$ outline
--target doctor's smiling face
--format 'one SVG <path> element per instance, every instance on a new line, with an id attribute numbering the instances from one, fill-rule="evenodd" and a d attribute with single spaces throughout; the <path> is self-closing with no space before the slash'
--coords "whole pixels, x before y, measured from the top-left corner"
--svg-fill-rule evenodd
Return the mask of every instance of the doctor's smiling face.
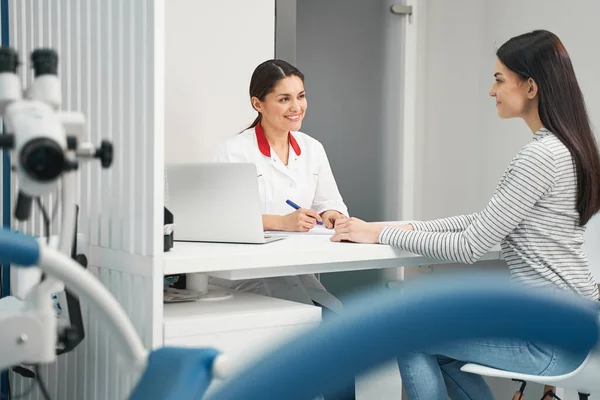
<path id="1" fill-rule="evenodd" d="M 523 117 L 532 112 L 533 109 L 537 108 L 537 85 L 531 78 L 527 79 L 510 70 L 498 58 L 496 64 L 494 71 L 494 77 L 495 81 L 490 90 L 489 95 L 495 97 L 498 116 L 502 118 L 506 118 Z"/>
<path id="2" fill-rule="evenodd" d="M 307 101 L 303 81 L 299 76 L 292 75 L 281 79 L 277 82 L 272 91 L 265 96 L 263 101 L 256 97 L 252 97 L 252 105 L 261 115 L 261 123 L 264 129 L 268 131 L 281 132 L 296 131 L 300 130 L 307 107 Z"/>

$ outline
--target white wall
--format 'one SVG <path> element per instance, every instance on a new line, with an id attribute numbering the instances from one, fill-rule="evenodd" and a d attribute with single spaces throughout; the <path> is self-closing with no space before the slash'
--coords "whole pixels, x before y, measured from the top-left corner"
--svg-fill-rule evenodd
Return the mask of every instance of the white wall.
<path id="1" fill-rule="evenodd" d="M 388 134 L 396 136 L 399 128 L 384 131 L 384 100 L 387 94 L 384 88 L 392 86 L 391 82 L 383 82 L 384 65 L 392 58 L 387 56 L 385 45 L 385 31 L 393 28 L 400 17 L 394 19 L 385 0 L 329 0 L 324 2 L 319 0 L 299 0 L 297 4 L 296 65 L 305 76 L 305 85 L 308 101 L 307 113 L 301 130 L 320 141 L 325 148 L 340 191 L 351 215 L 368 220 L 385 220 L 383 202 L 386 184 L 383 180 L 384 164 L 382 158 Z M 399 62 L 392 66 L 397 70 L 402 67 Z M 394 88 L 397 93 L 401 86 L 397 84 Z"/>
<path id="2" fill-rule="evenodd" d="M 570 2 L 566 0 L 506 0 L 499 2 L 488 0 L 460 0 L 452 2 L 441 0 L 427 0 L 426 93 L 426 128 L 420 140 L 421 184 L 418 217 L 426 219 L 477 211 L 484 207 L 491 196 L 504 169 L 510 160 L 532 136 L 522 120 L 501 120 L 497 117 L 494 102 L 487 94 L 491 85 L 496 49 L 510 37 L 535 29 L 549 29 L 560 37 L 570 54 L 581 86 L 584 93 L 592 123 L 600 124 L 600 82 L 596 77 L 600 53 L 592 51 L 595 38 L 600 37 L 600 26 L 593 20 L 600 12 L 600 3 L 593 0 Z M 596 217 L 589 226 L 587 249 L 596 275 L 600 278 L 600 246 L 594 245 L 600 243 L 600 218 Z"/>
<path id="3" fill-rule="evenodd" d="M 600 127 L 600 82 L 597 78 L 600 53 L 593 50 L 600 31 L 597 17 L 600 13 L 600 3 L 594 0 L 504 0 L 500 2 L 491 0 L 427 0 L 426 92 L 425 128 L 419 139 L 419 175 L 421 186 L 418 194 L 418 217 L 425 219 L 478 211 L 483 208 L 491 196 L 502 173 L 510 160 L 532 136 L 521 120 L 501 120 L 497 117 L 494 102 L 487 94 L 492 83 L 496 49 L 510 37 L 536 29 L 548 29 L 560 37 L 570 54 L 585 97 L 592 123 Z M 594 273 L 600 279 L 600 216 L 589 224 L 586 237 L 588 254 Z M 510 398 L 515 387 L 512 383 L 493 381 L 498 398 Z M 540 398 L 541 390 L 530 389 L 528 399 Z"/>
<path id="4" fill-rule="evenodd" d="M 251 75 L 255 67 L 263 61 L 274 57 L 275 13 L 274 0 L 230 1 L 210 1 L 168 0 L 166 10 L 166 77 L 165 146 L 167 163 L 208 161 L 212 159 L 220 142 L 244 129 L 253 121 L 256 115 L 250 104 L 248 90 Z"/>
<path id="5" fill-rule="evenodd" d="M 491 1 L 486 2 L 487 28 L 489 32 L 486 36 L 487 43 L 499 44 L 519 32 L 539 28 L 550 30 L 559 36 L 570 54 L 580 84 L 584 94 L 591 121 L 596 128 L 600 127 L 600 81 L 597 76 L 600 59 L 600 53 L 589 50 L 596 47 L 596 40 L 600 35 L 600 27 L 597 22 L 597 17 L 600 13 L 600 3 L 593 0 L 568 1 L 564 0 L 543 0 L 522 2 L 515 0 L 500 3 Z M 596 216 L 588 226 L 586 238 L 586 248 L 594 274 L 600 281 L 600 216 Z M 492 137 L 491 148 L 506 154 L 512 149 L 511 144 L 502 137 L 504 130 L 502 124 L 494 123 L 494 113 L 485 113 L 481 110 L 484 126 L 494 127 L 490 132 Z M 500 168 L 498 159 L 493 159 L 494 163 L 486 163 L 487 173 L 496 173 Z M 520 124 L 521 132 L 527 132 L 524 124 Z M 600 139 L 600 132 L 596 129 L 596 136 Z M 516 14 L 513 10 L 520 10 Z"/>

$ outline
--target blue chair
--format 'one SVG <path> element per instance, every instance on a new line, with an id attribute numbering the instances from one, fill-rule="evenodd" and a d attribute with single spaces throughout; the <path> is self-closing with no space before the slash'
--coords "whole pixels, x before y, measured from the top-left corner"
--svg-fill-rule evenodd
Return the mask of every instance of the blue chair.
<path id="1" fill-rule="evenodd" d="M 555 345 L 574 352 L 589 352 L 598 342 L 599 327 L 597 305 L 572 295 L 533 291 L 518 285 L 504 284 L 496 274 L 464 275 L 437 277 L 420 280 L 406 285 L 403 292 L 376 291 L 363 294 L 348 305 L 344 316 L 329 322 L 273 351 L 258 362 L 237 374 L 209 396 L 209 400 L 262 400 L 267 399 L 310 400 L 322 393 L 336 393 L 353 377 L 395 357 L 453 340 L 488 338 L 521 338 Z M 212 365 L 217 353 L 210 350 L 160 349 L 151 355 L 149 367 L 132 394 L 132 399 L 199 399 L 209 385 Z M 547 329 L 546 322 L 552 318 L 555 328 Z"/>

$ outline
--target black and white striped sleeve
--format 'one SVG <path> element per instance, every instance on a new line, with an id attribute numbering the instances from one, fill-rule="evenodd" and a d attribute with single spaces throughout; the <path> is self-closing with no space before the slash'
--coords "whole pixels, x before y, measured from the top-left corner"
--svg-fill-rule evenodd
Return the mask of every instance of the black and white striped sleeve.
<path id="1" fill-rule="evenodd" d="M 432 232 L 460 232 L 466 229 L 476 217 L 478 214 L 472 214 L 470 215 L 464 215 L 445 218 L 428 221 L 411 222 L 410 224 L 413 226 L 415 231 Z"/>
<path id="2" fill-rule="evenodd" d="M 459 232 L 437 232 L 411 231 L 388 227 L 381 232 L 379 239 L 382 244 L 388 244 L 429 257 L 463 263 L 473 263 L 516 228 L 521 221 L 530 213 L 539 199 L 549 192 L 555 183 L 556 169 L 553 152 L 541 142 L 532 142 L 523 148 L 508 168 L 489 203 L 483 211 L 475 215 L 467 228 Z"/>

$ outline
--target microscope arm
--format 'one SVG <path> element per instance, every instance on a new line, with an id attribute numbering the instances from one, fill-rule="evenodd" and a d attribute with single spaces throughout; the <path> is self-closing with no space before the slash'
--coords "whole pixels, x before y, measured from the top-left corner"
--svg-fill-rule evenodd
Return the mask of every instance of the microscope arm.
<path id="1" fill-rule="evenodd" d="M 0 233 L 0 260 L 16 266 L 28 267 L 38 266 L 51 277 L 65 283 L 68 288 L 81 298 L 85 299 L 101 313 L 110 326 L 109 331 L 115 334 L 125 360 L 138 372 L 145 368 L 148 353 L 127 315 L 113 296 L 94 276 L 66 255 L 56 250 L 39 243 L 35 238 L 4 229 Z M 52 362 L 55 358 L 56 334 L 56 318 L 50 302 L 45 301 L 48 297 L 45 290 L 40 290 L 40 285 L 35 288 L 25 302 L 19 306 L 7 307 L 0 307 L 0 323 L 3 327 L 0 337 L 0 368 L 24 362 Z M 21 359 L 4 357 L 15 351 Z M 6 329 L 9 325 L 4 324 L 9 320 L 17 323 L 10 329 Z M 7 303 L 8 299 L 1 300 L 0 304 Z M 19 331 L 20 326 L 28 331 Z M 2 312 L 6 308 L 13 310 Z M 22 337 L 26 337 L 24 345 Z M 28 351 L 21 350 L 21 346 Z"/>

